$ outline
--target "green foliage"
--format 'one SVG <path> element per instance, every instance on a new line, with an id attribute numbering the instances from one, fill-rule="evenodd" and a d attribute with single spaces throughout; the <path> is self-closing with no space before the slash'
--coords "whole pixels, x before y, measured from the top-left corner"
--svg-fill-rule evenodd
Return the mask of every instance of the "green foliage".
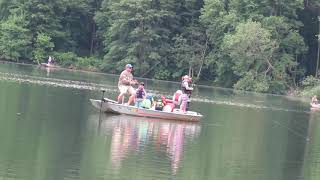
<path id="1" fill-rule="evenodd" d="M 173 73 L 173 77 L 180 77 L 187 72 L 191 71 L 191 76 L 197 75 L 194 79 L 199 79 L 200 73 L 201 75 L 202 68 L 208 64 L 205 57 L 207 52 L 208 46 L 208 38 L 199 23 L 198 27 L 187 27 L 182 34 L 174 38 L 174 45 L 173 52 L 176 63 L 176 65 L 179 70 Z M 198 23 L 197 21 L 193 23 Z"/>
<path id="2" fill-rule="evenodd" d="M 180 0 L 171 1 L 147 0 L 132 1 L 128 0 L 57 0 L 53 1 L 25 0 L 0 0 L 0 58 L 17 61 L 23 59 L 31 62 L 35 60 L 39 63 L 52 54 L 62 66 L 105 71 L 109 73 L 119 73 L 128 62 L 134 64 L 137 77 L 141 75 L 153 78 L 171 80 L 187 73 L 191 74 L 194 80 L 207 81 L 226 87 L 233 87 L 237 89 L 263 92 L 282 93 L 289 89 L 295 88 L 301 79 L 307 74 L 314 73 L 316 63 L 318 24 L 319 0 L 283 0 L 279 1 L 261 0 Z"/>
<path id="3" fill-rule="evenodd" d="M 237 75 L 240 79 L 235 85 L 234 87 L 239 89 L 255 91 L 264 92 L 268 91 L 269 87 L 267 84 L 269 83 L 269 79 L 272 79 L 272 74 L 275 70 L 272 64 L 272 57 L 277 47 L 277 45 L 275 41 L 271 39 L 271 35 L 269 31 L 261 27 L 261 23 L 249 21 L 246 23 L 240 23 L 237 27 L 235 33 L 226 35 L 222 46 L 223 50 L 230 56 L 231 60 L 233 73 Z"/>
<path id="4" fill-rule="evenodd" d="M 97 71 L 97 67 L 99 67 L 99 63 L 100 63 L 99 59 L 97 57 L 91 56 L 93 57 L 81 57 L 77 58 L 77 60 L 75 64 L 77 68 L 87 70 L 93 71 Z"/>
<path id="5" fill-rule="evenodd" d="M 245 74 L 234 86 L 235 89 L 248 91 L 263 92 L 268 92 L 269 86 L 269 81 L 266 76 L 259 75 L 259 76 L 254 75 L 252 72 L 249 72 Z"/>
<path id="6" fill-rule="evenodd" d="M 29 48 L 28 48 L 31 43 L 31 40 L 29 35 L 30 31 L 23 26 L 24 17 L 22 16 L 11 16 L 6 20 L 1 22 L 0 25 L 0 56 L 5 59 L 10 60 L 18 61 L 23 58 L 28 58 L 28 52 Z"/>
<path id="7" fill-rule="evenodd" d="M 320 85 L 320 81 L 319 79 L 314 77 L 315 76 L 307 76 L 301 83 L 302 87 L 307 88 L 307 87 L 311 87 L 315 86 Z"/>
<path id="8" fill-rule="evenodd" d="M 249 86 L 251 90 L 260 89 L 264 92 L 266 87 L 268 92 L 273 92 L 278 91 L 282 92 L 295 86 L 297 78 L 303 77 L 303 67 L 298 63 L 303 63 L 302 58 L 308 49 L 298 31 L 302 24 L 297 18 L 297 10 L 303 9 L 303 3 L 299 0 L 286 0 L 274 3 L 270 1 L 264 0 L 243 1 L 235 0 L 222 1 L 216 0 L 209 0 L 205 2 L 201 17 L 201 22 L 208 28 L 207 33 L 212 48 L 209 54 L 210 59 L 208 63 L 215 67 L 216 82 L 226 86 L 231 82 L 235 84 L 235 87 L 242 87 L 244 79 L 250 79 L 255 81 L 259 81 L 261 76 L 268 81 L 269 86 L 258 86 L 264 88 L 256 88 Z"/>
<path id="9" fill-rule="evenodd" d="M 158 68 L 155 72 L 154 78 L 157 79 L 162 80 L 166 80 L 171 76 L 171 72 L 168 70 L 162 67 L 160 68 Z"/>
<path id="10" fill-rule="evenodd" d="M 51 42 L 51 37 L 43 33 L 39 33 L 36 39 L 35 46 L 35 50 L 33 52 L 34 58 L 40 65 L 40 62 L 44 62 L 44 61 L 48 55 L 53 50 L 54 46 L 53 42 Z"/>
<path id="11" fill-rule="evenodd" d="M 28 29 L 32 32 L 33 36 L 33 38 L 37 38 L 38 33 L 44 33 L 54 38 L 61 37 L 65 34 L 62 30 L 61 22 L 61 18 L 60 14 L 65 11 L 65 6 L 63 1 L 51 1 L 47 3 L 43 1 L 35 0 L 27 0 L 22 2 L 21 4 L 21 8 L 23 12 L 24 12 L 26 16 L 26 20 Z"/>
<path id="12" fill-rule="evenodd" d="M 226 35 L 222 47 L 225 52 L 229 54 L 234 65 L 232 68 L 235 74 L 239 76 L 245 75 L 248 71 L 252 71 L 255 73 L 263 73 L 267 74 L 269 72 L 270 64 L 269 66 L 270 60 L 277 46 L 275 41 L 271 40 L 269 31 L 262 28 L 260 23 L 250 21 L 246 23 L 241 23 L 237 28 L 235 34 L 230 34 Z"/>
<path id="13" fill-rule="evenodd" d="M 63 31 L 68 33 L 63 34 L 62 38 L 68 43 L 64 44 L 59 43 L 59 47 L 69 48 L 67 50 L 73 50 L 77 53 L 83 55 L 93 55 L 95 52 L 95 47 L 97 51 L 101 49 L 101 47 L 97 47 L 98 46 L 96 36 L 96 25 L 94 20 L 94 16 L 97 10 L 100 8 L 101 0 L 70 0 L 64 2 L 65 10 L 61 20 Z"/>
<path id="14" fill-rule="evenodd" d="M 17 2 L 17 0 L 0 0 L 0 20 L 7 19 L 10 15 L 10 8 L 8 8 L 14 6 Z"/>
<path id="15" fill-rule="evenodd" d="M 169 27 L 175 24 L 169 24 L 169 22 L 174 22 L 175 17 L 174 14 L 170 8 L 171 2 L 169 1 L 165 3 L 157 1 L 142 0 L 138 1 L 121 0 L 120 2 L 110 1 L 103 3 L 109 6 L 108 18 L 107 22 L 110 22 L 110 27 L 103 36 L 105 39 L 104 44 L 108 49 L 105 59 L 113 64 L 116 64 L 118 71 L 122 70 L 124 64 L 129 63 L 135 64 L 135 69 L 138 74 L 145 72 L 154 64 L 158 63 L 161 59 L 165 64 L 166 58 L 170 49 L 170 45 L 168 44 L 170 33 Z M 104 23 L 100 25 L 103 27 L 109 26 Z M 106 17 L 101 13 L 97 17 Z"/>
<path id="16" fill-rule="evenodd" d="M 98 71 L 98 67 L 100 66 L 100 62 L 99 58 L 94 56 L 88 57 L 80 57 L 75 54 L 76 53 L 71 52 L 63 53 L 59 52 L 55 52 L 54 55 L 53 55 L 58 64 L 64 67 L 75 69 L 79 69 L 93 71 Z"/>
<path id="17" fill-rule="evenodd" d="M 61 65 L 65 67 L 74 66 L 75 66 L 75 62 L 78 60 L 78 56 L 75 53 L 71 52 L 63 53 L 58 52 L 54 53 L 54 56 L 57 62 Z"/>
<path id="18" fill-rule="evenodd" d="M 191 45 L 188 44 L 187 39 L 186 39 L 181 36 L 179 36 L 175 38 L 175 46 L 173 52 L 175 54 L 175 58 L 177 62 L 176 67 L 177 65 L 177 71 L 172 75 L 175 77 L 180 77 L 182 76 L 184 72 L 186 72 L 193 63 L 194 57 L 193 49 L 192 49 Z"/>
<path id="19" fill-rule="evenodd" d="M 299 95 L 302 96 L 306 97 L 310 97 L 314 95 L 320 95 L 320 79 L 316 78 L 313 76 L 308 76 L 301 82 L 301 86 L 299 91 Z"/>

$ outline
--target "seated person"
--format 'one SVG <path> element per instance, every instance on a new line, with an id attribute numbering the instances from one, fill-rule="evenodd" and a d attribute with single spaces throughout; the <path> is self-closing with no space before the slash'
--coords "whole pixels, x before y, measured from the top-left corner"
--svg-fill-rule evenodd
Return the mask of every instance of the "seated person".
<path id="1" fill-rule="evenodd" d="M 170 103 L 167 102 L 163 108 L 163 111 L 168 112 L 173 112 L 173 111 L 175 107 L 175 105 L 173 103 L 169 102 Z"/>
<path id="2" fill-rule="evenodd" d="M 154 109 L 157 110 L 162 111 L 164 106 L 165 106 L 164 102 L 163 102 L 162 98 L 158 98 L 154 104 Z"/>
<path id="3" fill-rule="evenodd" d="M 140 105 L 140 107 L 147 109 L 150 109 L 152 106 L 153 101 L 153 97 L 151 95 L 147 95 L 145 99 L 144 98 Z"/>
<path id="4" fill-rule="evenodd" d="M 173 104 L 178 105 L 180 105 L 181 101 L 181 97 L 182 91 L 181 90 L 177 90 L 174 94 L 172 98 Z"/>
<path id="5" fill-rule="evenodd" d="M 145 98 L 146 96 L 146 92 L 144 88 L 144 84 L 142 81 L 139 85 L 138 89 L 136 90 L 135 101 L 135 106 L 137 107 L 141 107 L 142 102 Z"/>

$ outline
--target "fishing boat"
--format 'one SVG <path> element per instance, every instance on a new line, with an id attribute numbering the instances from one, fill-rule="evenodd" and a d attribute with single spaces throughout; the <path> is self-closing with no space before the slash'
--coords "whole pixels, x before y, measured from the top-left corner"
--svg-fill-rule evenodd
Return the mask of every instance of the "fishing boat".
<path id="1" fill-rule="evenodd" d="M 61 67 L 53 64 L 44 63 L 39 64 L 44 67 L 51 68 L 59 68 Z"/>
<path id="2" fill-rule="evenodd" d="M 135 116 L 145 117 L 156 118 L 172 120 L 194 121 L 199 121 L 204 116 L 200 114 L 200 113 L 192 111 L 182 112 L 178 109 L 174 109 L 173 112 L 159 111 L 160 110 L 148 109 L 140 108 L 133 106 L 122 104 L 120 104 L 117 102 L 107 98 L 103 98 L 103 100 L 100 100 L 90 99 L 91 102 L 94 107 L 104 112 L 118 114 L 123 114 Z"/>

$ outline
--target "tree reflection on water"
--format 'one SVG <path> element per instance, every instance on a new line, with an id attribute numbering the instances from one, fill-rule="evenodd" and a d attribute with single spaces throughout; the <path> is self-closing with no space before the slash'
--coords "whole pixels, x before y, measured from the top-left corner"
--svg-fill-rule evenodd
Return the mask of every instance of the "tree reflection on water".
<path id="1" fill-rule="evenodd" d="M 113 168 L 120 169 L 123 161 L 129 156 L 145 151 L 145 149 L 151 146 L 155 149 L 155 153 L 160 153 L 165 152 L 167 157 L 169 157 L 171 165 L 172 173 L 175 175 L 183 158 L 185 145 L 189 142 L 193 141 L 193 139 L 199 136 L 201 128 L 200 124 L 180 121 L 173 121 L 136 117 L 120 115 L 118 116 L 110 116 L 103 120 L 100 128 L 106 133 L 111 134 L 111 144 L 110 157 Z"/>

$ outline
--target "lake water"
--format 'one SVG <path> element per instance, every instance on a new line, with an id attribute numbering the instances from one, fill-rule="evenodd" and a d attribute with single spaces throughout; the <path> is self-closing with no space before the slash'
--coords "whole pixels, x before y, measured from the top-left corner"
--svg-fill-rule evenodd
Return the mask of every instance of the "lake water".
<path id="1" fill-rule="evenodd" d="M 191 109 L 204 115 L 200 122 L 193 123 L 116 115 L 99 113 L 89 102 L 90 98 L 101 99 L 101 89 L 107 90 L 105 96 L 114 99 L 117 95 L 117 76 L 85 72 L 62 70 L 50 70 L 27 65 L 0 64 L 0 180 L 103 180 L 119 180 L 134 179 L 141 180 L 160 179 L 191 180 L 311 180 L 320 178 L 320 112 L 311 111 L 306 100 L 297 98 L 250 93 L 236 92 L 227 89 L 207 87 L 196 87 L 192 96 Z M 152 94 L 171 96 L 179 87 L 178 83 L 139 79 L 145 82 L 147 91 Z"/>

